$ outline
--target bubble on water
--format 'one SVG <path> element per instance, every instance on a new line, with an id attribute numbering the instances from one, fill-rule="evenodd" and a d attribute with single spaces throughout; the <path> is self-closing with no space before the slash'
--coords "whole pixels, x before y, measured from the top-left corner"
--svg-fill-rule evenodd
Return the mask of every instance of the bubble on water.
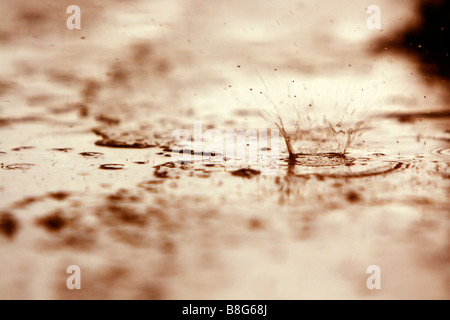
<path id="1" fill-rule="evenodd" d="M 124 168 L 124 165 L 122 164 L 103 164 L 99 166 L 99 169 L 106 170 L 120 170 Z"/>
<path id="2" fill-rule="evenodd" d="M 81 152 L 83 153 L 78 153 L 81 155 L 85 157 L 89 157 L 98 158 L 101 156 L 103 156 L 103 153 L 95 152 Z"/>
<path id="3" fill-rule="evenodd" d="M 34 166 L 35 166 L 34 164 L 24 163 L 15 163 L 5 166 L 6 171 L 7 170 L 26 170 L 30 169 Z"/>

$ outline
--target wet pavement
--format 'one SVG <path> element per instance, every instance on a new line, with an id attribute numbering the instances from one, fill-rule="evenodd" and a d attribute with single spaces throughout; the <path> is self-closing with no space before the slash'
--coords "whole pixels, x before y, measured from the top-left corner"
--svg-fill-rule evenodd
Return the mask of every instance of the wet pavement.
<path id="1" fill-rule="evenodd" d="M 423 66 L 413 57 L 390 49 L 381 51 L 373 49 L 415 18 L 413 2 L 378 1 L 382 11 L 383 30 L 368 30 L 365 1 L 358 10 L 350 0 L 318 5 L 292 1 L 275 2 L 165 1 L 79 1 L 82 14 L 82 30 L 68 30 L 65 25 L 67 4 L 44 1 L 31 6 L 24 1 L 4 1 L 0 6 L 7 14 L 0 27 L 0 135 L 0 298 L 36 299 L 449 299 L 450 291 L 449 166 L 450 162 L 449 99 L 447 79 L 423 73 Z M 205 130 L 282 128 L 277 168 L 267 173 L 260 163 L 248 164 L 214 153 L 189 149 L 187 162 L 174 161 L 172 134 L 177 128 L 194 132 L 194 122 L 201 121 Z M 69 290 L 66 285 L 68 265 L 79 265 L 82 273 L 82 290 Z M 378 265 L 382 271 L 381 290 L 367 289 L 367 266 Z"/>

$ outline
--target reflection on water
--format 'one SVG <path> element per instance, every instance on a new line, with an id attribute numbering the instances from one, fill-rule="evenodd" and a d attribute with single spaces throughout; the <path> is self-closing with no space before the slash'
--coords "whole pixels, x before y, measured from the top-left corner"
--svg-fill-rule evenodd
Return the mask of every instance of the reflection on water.
<path id="1" fill-rule="evenodd" d="M 4 18 L 0 27 L 1 58 L 4 62 L 0 68 L 0 245 L 0 298 L 202 299 L 399 298 L 450 298 L 448 194 L 449 161 L 447 83 L 440 81 L 430 87 L 419 62 L 387 50 L 377 54 L 378 45 L 417 18 L 412 1 L 381 1 L 383 31 L 369 30 L 366 26 L 368 0 L 359 6 L 349 0 L 326 3 L 251 1 L 109 1 L 77 1 L 82 11 L 82 29 L 76 31 L 65 28 L 67 2 L 42 1 L 32 5 L 22 0 L 0 2 Z M 175 129 L 192 127 L 195 121 L 202 121 L 207 129 L 279 128 L 287 144 L 280 143 L 279 170 L 267 176 L 259 164 L 243 164 L 205 152 L 188 151 L 197 160 L 183 163 L 171 161 L 173 143 L 170 138 Z M 83 291 L 67 290 L 65 269 L 74 263 L 81 267 Z M 382 271 L 382 291 L 367 290 L 367 266 L 378 265 Z M 269 123 L 259 115 L 267 110 L 275 110 Z"/>

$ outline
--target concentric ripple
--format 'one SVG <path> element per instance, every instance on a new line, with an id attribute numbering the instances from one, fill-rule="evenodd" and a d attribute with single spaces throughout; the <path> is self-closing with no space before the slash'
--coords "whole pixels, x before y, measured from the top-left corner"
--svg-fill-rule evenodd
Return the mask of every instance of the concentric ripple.
<path id="1" fill-rule="evenodd" d="M 432 154 L 436 156 L 448 158 L 446 157 L 450 157 L 450 148 L 437 148 L 439 149 L 432 150 L 431 153 Z"/>

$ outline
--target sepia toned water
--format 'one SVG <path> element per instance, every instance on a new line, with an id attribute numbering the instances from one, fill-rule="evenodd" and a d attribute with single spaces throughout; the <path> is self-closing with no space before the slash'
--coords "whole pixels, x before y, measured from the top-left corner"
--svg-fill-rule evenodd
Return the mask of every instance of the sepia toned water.
<path id="1" fill-rule="evenodd" d="M 366 26 L 368 1 L 332 1 L 326 2 L 278 1 L 77 1 L 81 9 L 81 30 L 69 30 L 66 26 L 68 1 L 1 1 L 0 49 L 0 299 L 450 299 L 450 259 L 449 186 L 450 140 L 448 79 L 424 71 L 418 57 L 379 46 L 403 29 L 419 21 L 416 1 L 376 1 L 381 8 L 382 30 L 369 30 Z M 278 168 L 266 175 L 259 164 L 248 164 L 192 151 L 196 161 L 182 163 L 173 161 L 171 134 L 178 128 L 193 132 L 196 120 L 206 129 L 281 129 Z M 69 265 L 80 266 L 82 290 L 68 290 L 66 283 Z M 373 264 L 381 268 L 381 290 L 367 289 L 367 268 Z"/>

